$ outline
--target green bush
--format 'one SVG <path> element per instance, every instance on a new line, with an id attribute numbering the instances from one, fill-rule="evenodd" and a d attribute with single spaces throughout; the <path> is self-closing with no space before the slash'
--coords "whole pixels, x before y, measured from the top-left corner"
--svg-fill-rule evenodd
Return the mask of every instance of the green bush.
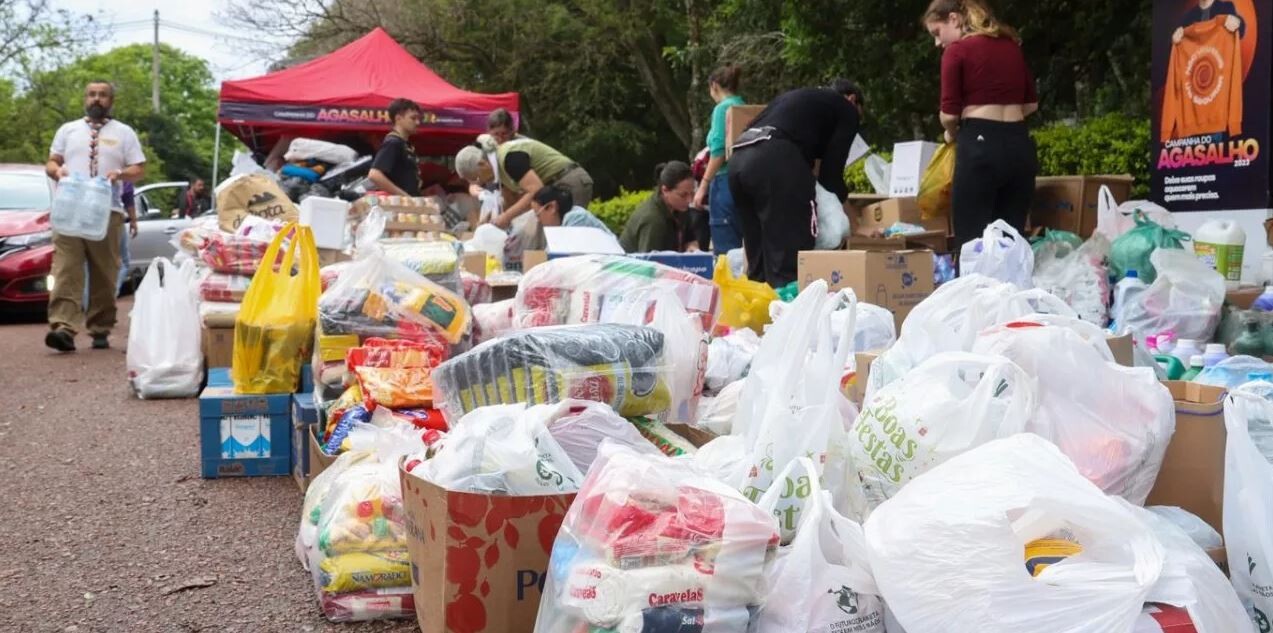
<path id="1" fill-rule="evenodd" d="M 1146 198 L 1149 191 L 1149 170 L 1152 158 L 1150 142 L 1149 118 L 1134 118 L 1115 113 L 1082 121 L 1077 124 L 1055 123 L 1039 128 L 1032 133 L 1038 147 L 1039 176 L 1129 174 L 1135 178 L 1132 194 L 1133 199 Z"/>
<path id="2" fill-rule="evenodd" d="M 621 188 L 618 196 L 602 201 L 593 201 L 587 209 L 610 228 L 617 235 L 621 234 L 627 222 L 638 206 L 650 196 L 650 192 L 646 190 L 631 191 Z"/>

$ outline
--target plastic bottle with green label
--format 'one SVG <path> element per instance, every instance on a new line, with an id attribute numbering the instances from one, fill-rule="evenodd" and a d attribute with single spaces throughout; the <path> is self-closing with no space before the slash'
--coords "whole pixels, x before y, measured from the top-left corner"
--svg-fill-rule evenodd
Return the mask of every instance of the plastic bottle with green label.
<path id="1" fill-rule="evenodd" d="M 1234 290 L 1240 287 L 1241 275 L 1246 235 L 1235 220 L 1212 220 L 1200 227 L 1194 236 L 1194 251 L 1198 258 L 1224 276 L 1227 288 Z"/>
<path id="2" fill-rule="evenodd" d="M 1196 355 L 1191 358 L 1189 369 L 1185 372 L 1181 378 L 1182 381 L 1189 382 L 1194 381 L 1204 368 L 1204 360 L 1202 355 Z"/>

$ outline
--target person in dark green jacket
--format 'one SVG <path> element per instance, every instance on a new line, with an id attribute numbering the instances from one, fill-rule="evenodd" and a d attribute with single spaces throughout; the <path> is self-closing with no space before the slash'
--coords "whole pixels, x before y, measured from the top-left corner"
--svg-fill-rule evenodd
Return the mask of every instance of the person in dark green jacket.
<path id="1" fill-rule="evenodd" d="M 700 250 L 699 245 L 688 233 L 686 217 L 695 193 L 695 180 L 690 166 L 681 161 L 673 161 L 656 167 L 658 184 L 651 196 L 638 207 L 626 224 L 620 238 L 620 244 L 627 253 L 640 253 L 660 251 L 691 252 Z"/>

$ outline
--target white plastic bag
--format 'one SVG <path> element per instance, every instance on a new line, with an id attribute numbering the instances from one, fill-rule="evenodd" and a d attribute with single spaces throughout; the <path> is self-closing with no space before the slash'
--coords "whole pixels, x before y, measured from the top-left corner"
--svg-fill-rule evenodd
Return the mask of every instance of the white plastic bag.
<path id="1" fill-rule="evenodd" d="M 1102 185 L 1099 193 L 1098 206 L 1098 223 L 1095 232 L 1104 236 L 1110 243 L 1136 226 L 1135 219 L 1136 212 L 1142 212 L 1151 220 L 1167 228 L 1176 228 L 1176 223 L 1170 211 L 1155 203 L 1143 200 L 1126 202 L 1118 204 L 1108 186 Z"/>
<path id="2" fill-rule="evenodd" d="M 492 224 L 483 224 L 475 230 L 472 238 L 464 243 L 465 252 L 482 252 L 494 257 L 503 265 L 505 258 L 504 248 L 508 238 L 508 234 Z"/>
<path id="3" fill-rule="evenodd" d="M 850 233 L 850 220 L 844 211 L 843 206 L 836 195 L 828 191 L 819 184 L 815 184 L 816 192 L 816 210 L 817 232 L 815 236 L 815 250 L 834 250 L 839 248 Z"/>
<path id="4" fill-rule="evenodd" d="M 1110 285 L 1105 260 L 1110 251 L 1110 242 L 1098 233 L 1077 249 L 1068 253 L 1061 253 L 1062 247 L 1069 247 L 1064 242 L 1052 241 L 1045 244 L 1035 254 L 1035 264 L 1033 280 L 1036 287 L 1045 290 L 1063 300 L 1078 313 L 1081 318 L 1102 328 L 1109 322 L 1110 296 Z"/>
<path id="5" fill-rule="evenodd" d="M 1124 323 L 1119 324 L 1124 333 L 1129 332 L 1140 342 L 1146 337 L 1164 332 L 1174 332 L 1179 339 L 1210 341 L 1218 325 L 1226 291 L 1224 277 L 1187 251 L 1178 249 L 1157 249 L 1149 257 L 1157 272 L 1157 277 L 1149 287 L 1136 295 L 1124 308 Z"/>
<path id="6" fill-rule="evenodd" d="M 766 333 L 755 361 L 755 369 L 746 382 L 732 433 L 747 437 L 749 454 L 742 494 L 755 501 L 772 486 L 784 484 L 774 478 L 793 460 L 802 456 L 814 458 L 839 509 L 852 507 L 847 479 L 848 473 L 846 430 L 856 415 L 840 391 L 840 378 L 847 361 L 856 322 L 856 298 L 848 288 L 829 298 L 825 281 L 817 280 L 805 289 L 792 304 L 791 313 Z M 830 315 L 841 298 L 848 301 L 849 318 L 839 344 L 833 348 Z M 783 498 L 779 508 L 797 520 L 803 503 L 800 498 Z M 846 420 L 845 406 L 850 411 Z"/>
<path id="7" fill-rule="evenodd" d="M 856 473 L 854 479 L 861 482 L 865 506 L 853 509 L 861 520 L 919 475 L 953 457 L 993 440 L 1024 432 L 1036 406 L 1034 380 L 1007 358 L 950 352 L 933 356 L 899 380 L 884 387 L 867 400 L 850 435 L 850 458 Z"/>
<path id="8" fill-rule="evenodd" d="M 897 337 L 895 319 L 891 311 L 885 308 L 871 304 L 858 302 L 856 309 L 857 324 L 855 329 L 853 351 L 862 352 L 888 350 L 895 342 Z M 840 333 L 844 331 L 848 314 L 847 305 L 842 303 L 831 315 L 832 323 L 833 342 L 838 345 Z M 785 314 L 790 304 L 780 301 L 775 301 L 770 304 L 771 321 L 775 322 Z"/>
<path id="9" fill-rule="evenodd" d="M 699 408 L 699 417 L 695 426 L 718 435 L 727 435 L 731 432 L 734 418 L 737 414 L 738 405 L 744 382 L 738 381 L 725 386 L 714 398 L 704 398 Z"/>
<path id="10" fill-rule="evenodd" d="M 603 441 L 628 447 L 639 453 L 658 455 L 659 451 L 637 431 L 636 427 L 613 411 L 607 404 L 578 400 L 566 400 L 557 405 L 542 405 L 529 408 L 526 415 L 538 417 L 581 473 L 587 473 L 596 458 L 598 450 Z"/>
<path id="11" fill-rule="evenodd" d="M 529 411 L 525 404 L 482 407 L 467 414 L 455 424 L 435 456 L 422 464 L 414 473 L 447 490 L 512 495 L 538 495 L 576 492 L 583 480 L 583 475 L 567 453 L 548 431 L 541 416 Z"/>
<path id="12" fill-rule="evenodd" d="M 1099 351 L 1092 342 L 1069 328 L 1024 323 L 989 328 L 979 336 L 974 346 L 975 353 L 1002 356 L 1012 361 L 1037 382 L 1038 406 L 1025 429 L 1055 443 L 1074 463 L 1078 470 L 1106 493 L 1122 497 L 1135 504 L 1143 504 L 1153 486 L 1175 427 L 1175 408 L 1171 394 L 1148 368 L 1120 367 Z"/>
<path id="13" fill-rule="evenodd" d="M 193 261 L 188 261 L 178 268 L 165 258 L 155 258 L 151 263 L 137 291 L 130 322 L 126 361 L 130 383 L 140 398 L 184 398 L 198 395 L 203 376 L 202 333 L 197 288 L 197 271 Z"/>
<path id="14" fill-rule="evenodd" d="M 866 158 L 864 170 L 874 190 L 875 194 L 885 196 L 889 194 L 889 184 L 891 181 L 891 163 L 876 154 L 872 154 Z"/>
<path id="15" fill-rule="evenodd" d="M 864 526 L 871 565 L 878 586 L 900 624 L 912 632 L 1046 631 L 1050 633 L 1127 633 L 1141 612 L 1147 597 L 1162 573 L 1164 552 L 1151 530 L 1123 503 L 1107 496 L 1085 479 L 1054 445 L 1034 435 L 1022 434 L 990 443 L 956 457 L 918 477 L 873 513 Z M 1047 537 L 1079 542 L 1083 553 L 1048 566 L 1034 578 L 1025 570 L 1025 545 Z"/>
<path id="16" fill-rule="evenodd" d="M 798 525 L 786 524 L 796 532 L 789 544 L 781 548 L 767 572 L 769 586 L 764 603 L 758 614 L 757 631 L 789 632 L 850 631 L 861 633 L 885 633 L 884 614 L 885 608 L 869 568 L 864 532 L 859 524 L 840 515 L 833 509 L 829 493 L 823 490 L 818 480 L 818 470 L 810 459 L 802 457 L 789 464 L 778 479 L 796 483 L 789 489 L 771 488 L 758 503 L 761 508 L 774 513 L 782 525 L 790 519 L 779 510 L 781 497 L 796 495 L 805 497 L 805 508 Z"/>
<path id="17" fill-rule="evenodd" d="M 1009 224 L 1002 220 L 997 220 L 986 227 L 982 237 L 962 245 L 960 260 L 960 275 L 981 274 L 1006 282 L 1012 283 L 1023 289 L 1033 288 L 1034 255 L 1028 242 Z"/>
<path id="18" fill-rule="evenodd" d="M 1259 358 L 1243 355 L 1227 358 L 1209 367 L 1203 368 L 1194 381 L 1206 385 L 1235 389 L 1245 384 L 1262 379 L 1267 380 L 1265 374 L 1273 373 L 1273 365 Z"/>
<path id="19" fill-rule="evenodd" d="M 1212 527 L 1199 517 L 1179 507 L 1171 506 L 1147 506 L 1146 509 L 1176 527 L 1187 536 L 1202 550 L 1213 550 L 1223 547 L 1223 540 L 1220 534 Z"/>
<path id="20" fill-rule="evenodd" d="M 278 181 L 278 175 L 264 168 L 253 159 L 250 152 L 236 150 L 233 155 L 231 163 L 232 169 L 228 177 L 216 186 L 214 190 L 214 198 L 225 188 L 240 177 L 256 174 L 260 174 L 269 178 L 274 182 Z"/>
<path id="21" fill-rule="evenodd" d="M 297 161 L 316 160 L 338 166 L 357 160 L 357 153 L 350 147 L 343 145 L 314 139 L 302 138 L 296 138 L 291 143 L 284 157 L 287 162 Z"/>
<path id="22" fill-rule="evenodd" d="M 614 307 L 603 314 L 602 322 L 652 327 L 664 335 L 664 361 L 670 365 L 668 379 L 671 405 L 666 422 L 691 424 L 697 421 L 697 409 L 703 390 L 705 372 L 708 360 L 708 344 L 701 319 L 689 313 L 672 289 L 653 287 L 632 291 L 610 303 Z"/>
<path id="23" fill-rule="evenodd" d="M 704 388 L 707 393 L 716 394 L 728 386 L 745 378 L 754 356 L 759 348 L 760 338 L 754 331 L 748 328 L 731 331 L 727 336 L 712 339 L 708 347 L 707 365 L 704 374 Z"/>
<path id="24" fill-rule="evenodd" d="M 1208 554 L 1195 543 L 1185 531 L 1164 514 L 1133 506 L 1124 502 L 1125 506 L 1151 529 L 1162 545 L 1165 555 L 1162 573 L 1147 598 L 1148 602 L 1168 604 L 1186 609 L 1197 633 L 1220 633 L 1252 631 L 1251 622 L 1232 585 Z M 1209 528 L 1196 517 L 1188 515 L 1204 527 Z"/>
<path id="25" fill-rule="evenodd" d="M 1273 515 L 1273 452 L 1266 443 L 1262 448 L 1255 439 L 1273 434 L 1273 384 L 1258 381 L 1230 392 L 1225 402 L 1225 422 L 1227 430 L 1223 517 L 1224 537 L 1232 583 L 1244 607 L 1259 631 L 1268 631 L 1273 617 L 1273 541 L 1270 537 L 1270 519 Z"/>

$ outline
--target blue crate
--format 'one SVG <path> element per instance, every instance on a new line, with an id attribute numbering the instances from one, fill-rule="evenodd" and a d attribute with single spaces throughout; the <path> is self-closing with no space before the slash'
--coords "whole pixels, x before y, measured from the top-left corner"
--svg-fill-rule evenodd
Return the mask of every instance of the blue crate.
<path id="1" fill-rule="evenodd" d="M 292 396 L 291 401 L 291 412 L 293 425 L 305 425 L 316 424 L 318 421 L 318 409 L 312 393 L 300 393 Z"/>
<path id="2" fill-rule="evenodd" d="M 232 381 L 230 377 L 230 368 L 226 367 L 208 368 L 207 387 L 225 387 L 232 386 Z"/>
<path id="3" fill-rule="evenodd" d="M 654 262 L 694 274 L 709 280 L 713 278 L 715 259 L 711 253 L 683 253 L 657 252 L 655 253 L 645 253 L 629 254 L 628 257 Z"/>
<path id="4" fill-rule="evenodd" d="M 267 395 L 247 395 L 235 394 L 231 386 L 209 386 L 200 397 L 200 443 L 201 473 L 204 478 L 247 476 L 285 476 L 291 473 L 292 453 L 291 394 Z"/>
<path id="5" fill-rule="evenodd" d="M 301 367 L 300 382 L 296 393 L 301 394 L 308 394 L 313 392 L 314 382 L 312 367 L 310 363 L 306 363 Z"/>

